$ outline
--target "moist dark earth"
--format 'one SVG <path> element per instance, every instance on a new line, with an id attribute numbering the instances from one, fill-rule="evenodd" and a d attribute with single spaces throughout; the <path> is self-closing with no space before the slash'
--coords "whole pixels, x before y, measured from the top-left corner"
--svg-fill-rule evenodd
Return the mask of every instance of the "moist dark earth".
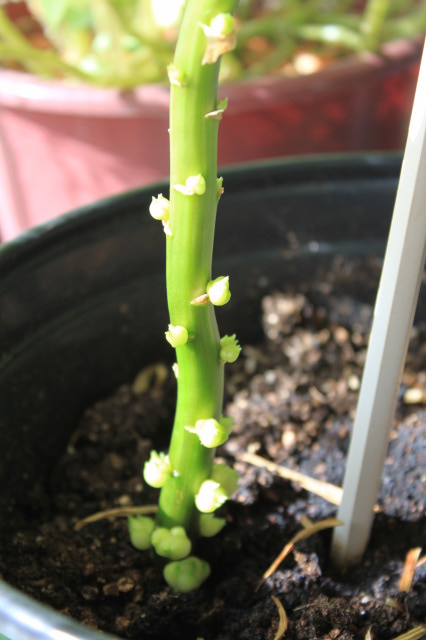
<path id="1" fill-rule="evenodd" d="M 292 640 L 326 639 L 389 640 L 426 622 L 426 563 L 420 560 L 408 591 L 400 591 L 400 581 L 407 551 L 425 545 L 426 535 L 426 323 L 419 321 L 414 328 L 398 401 L 370 544 L 362 561 L 342 574 L 334 570 L 329 556 L 331 529 L 301 541 L 273 574 L 259 587 L 263 573 L 308 518 L 314 522 L 336 515 L 337 507 L 268 471 L 242 461 L 241 454 L 248 451 L 321 480 L 341 486 L 373 309 L 348 293 L 335 295 L 328 285 L 313 292 L 276 292 L 263 298 L 264 342 L 245 346 L 238 362 L 227 367 L 225 414 L 233 416 L 236 426 L 228 442 L 218 452 L 219 457 L 240 471 L 239 489 L 221 510 L 228 524 L 217 537 L 201 541 L 195 553 L 211 562 L 212 574 L 200 589 L 187 594 L 174 594 L 162 579 L 162 568 L 149 552 L 138 552 L 130 546 L 126 518 L 103 519 L 75 531 L 75 524 L 86 516 L 110 508 L 155 504 L 158 493 L 143 484 L 142 467 L 152 448 L 167 448 L 175 399 L 175 381 L 168 362 L 146 369 L 133 385 L 120 387 L 113 396 L 88 409 L 53 474 L 48 495 L 36 492 L 24 517 L 20 513 L 2 536 L 0 552 L 0 576 L 31 596 L 92 627 L 125 638 L 155 640 L 273 640 L 281 636 L 276 598 L 284 608 L 289 622 L 283 637 Z"/>

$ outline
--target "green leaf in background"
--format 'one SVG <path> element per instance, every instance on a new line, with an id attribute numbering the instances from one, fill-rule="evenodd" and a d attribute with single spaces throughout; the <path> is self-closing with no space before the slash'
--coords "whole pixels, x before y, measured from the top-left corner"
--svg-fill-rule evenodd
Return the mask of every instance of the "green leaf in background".
<path id="1" fill-rule="evenodd" d="M 66 21 L 72 28 L 83 28 L 89 26 L 91 19 L 91 0 L 36 0 L 29 4 L 39 4 L 46 24 L 51 28 L 56 28 Z"/>

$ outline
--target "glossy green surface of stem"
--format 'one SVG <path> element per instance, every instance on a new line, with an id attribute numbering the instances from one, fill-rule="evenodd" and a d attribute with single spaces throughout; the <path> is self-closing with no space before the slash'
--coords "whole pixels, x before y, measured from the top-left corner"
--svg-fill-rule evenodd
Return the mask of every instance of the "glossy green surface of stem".
<path id="1" fill-rule="evenodd" d="M 201 25 L 208 25 L 217 14 L 233 12 L 236 0 L 189 0 L 185 11 L 173 65 L 180 79 L 180 84 L 171 84 L 170 132 L 171 164 L 170 218 L 169 224 L 172 235 L 167 237 L 167 293 L 171 325 L 185 326 L 190 337 L 188 343 L 176 348 L 178 371 L 178 391 L 176 412 L 169 454 L 174 473 L 167 479 L 160 496 L 158 522 L 163 526 L 182 525 L 192 533 L 196 533 L 198 516 L 194 503 L 194 497 L 203 481 L 209 478 L 213 462 L 214 450 L 202 446 L 197 435 L 186 431 L 185 426 L 193 427 L 197 420 L 214 418 L 220 421 L 223 401 L 223 368 L 219 356 L 219 335 L 213 306 L 209 303 L 196 306 L 190 302 L 206 292 L 206 285 L 211 279 L 212 254 L 217 204 L 217 141 L 219 120 L 205 116 L 217 109 L 217 85 L 219 62 L 203 64 L 207 38 Z M 173 187 L 186 184 L 188 177 L 201 175 L 206 184 L 205 192 L 200 195 L 184 195 Z"/>

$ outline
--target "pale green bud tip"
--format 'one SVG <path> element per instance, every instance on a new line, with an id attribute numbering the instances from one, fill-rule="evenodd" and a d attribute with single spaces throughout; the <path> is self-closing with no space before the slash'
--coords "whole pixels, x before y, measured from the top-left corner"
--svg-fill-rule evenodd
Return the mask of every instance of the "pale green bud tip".
<path id="1" fill-rule="evenodd" d="M 169 219 L 169 200 L 160 193 L 157 198 L 153 197 L 149 209 L 150 215 L 155 219 L 165 222 Z"/>
<path id="2" fill-rule="evenodd" d="M 202 484 L 198 492 L 195 497 L 195 503 L 198 510 L 202 513 L 212 513 L 226 502 L 228 496 L 219 483 L 213 480 L 205 480 Z"/>
<path id="3" fill-rule="evenodd" d="M 171 344 L 171 346 L 175 348 L 183 345 L 188 342 L 188 332 L 186 328 L 182 326 L 178 325 L 174 326 L 174 325 L 169 324 L 168 331 L 165 332 L 165 336 L 167 341 Z"/>
<path id="4" fill-rule="evenodd" d="M 219 121 L 222 119 L 223 114 L 227 107 L 228 99 L 224 98 L 217 103 L 216 109 L 213 110 L 205 114 L 205 118 L 207 119 L 211 119 Z"/>
<path id="5" fill-rule="evenodd" d="M 181 87 L 186 86 L 187 82 L 187 78 L 185 73 L 180 69 L 176 68 L 173 64 L 169 64 L 167 68 L 168 75 L 169 79 L 169 82 L 173 85 Z"/>
<path id="6" fill-rule="evenodd" d="M 219 198 L 220 199 L 224 192 L 223 183 L 223 177 L 218 177 L 217 180 L 217 198 L 219 202 Z"/>
<path id="7" fill-rule="evenodd" d="M 196 195 L 201 195 L 205 193 L 206 189 L 206 182 L 204 178 L 201 174 L 194 176 L 189 176 L 186 181 L 186 185 L 188 189 L 192 190 Z"/>
<path id="8" fill-rule="evenodd" d="M 151 535 L 155 526 L 154 520 L 148 517 L 136 515 L 128 517 L 128 525 L 131 544 L 138 550 L 148 550 L 151 546 Z"/>
<path id="9" fill-rule="evenodd" d="M 204 513 L 200 515 L 199 522 L 199 527 L 200 535 L 204 537 L 212 537 L 219 533 L 226 524 L 226 520 L 223 518 L 217 518 L 211 513 Z"/>
<path id="10" fill-rule="evenodd" d="M 235 334 L 231 336 L 226 335 L 221 338 L 220 343 L 220 358 L 222 362 L 232 363 L 236 361 L 241 351 L 241 347 L 239 344 Z"/>
<path id="11" fill-rule="evenodd" d="M 186 427 L 187 431 L 194 433 L 199 437 L 201 444 L 207 448 L 214 448 L 219 446 L 228 440 L 228 431 L 223 425 L 213 418 L 210 419 L 198 420 L 193 428 L 191 427 Z"/>
<path id="12" fill-rule="evenodd" d="M 208 563 L 194 556 L 191 556 L 180 561 L 172 562 L 166 565 L 163 571 L 164 578 L 171 588 L 176 592 L 188 592 L 198 588 L 207 579 L 210 574 L 210 567 Z"/>
<path id="13" fill-rule="evenodd" d="M 211 480 L 218 483 L 226 494 L 228 498 L 234 493 L 237 487 L 239 475 L 237 471 L 222 463 L 213 465 Z"/>
<path id="14" fill-rule="evenodd" d="M 219 36 L 228 36 L 235 31 L 235 20 L 233 16 L 229 13 L 222 13 L 215 16 L 210 23 L 210 26 L 213 32 Z"/>
<path id="15" fill-rule="evenodd" d="M 219 306 L 223 306 L 230 300 L 231 294 L 229 287 L 229 276 L 221 276 L 207 283 L 206 291 L 209 297 L 210 301 L 213 305 Z"/>
<path id="16" fill-rule="evenodd" d="M 150 458 L 144 465 L 143 476 L 146 483 L 153 488 L 160 488 L 164 485 L 167 475 L 172 474 L 172 467 L 169 461 L 169 457 L 163 453 L 158 453 L 155 451 L 151 451 Z"/>
<path id="17" fill-rule="evenodd" d="M 223 416 L 221 418 L 221 423 L 223 426 L 227 431 L 228 435 L 231 433 L 234 425 L 234 419 L 230 416 L 227 417 Z"/>
<path id="18" fill-rule="evenodd" d="M 170 529 L 159 527 L 153 532 L 151 538 L 151 543 L 158 555 L 174 560 L 179 560 L 188 556 L 191 551 L 191 542 L 187 536 L 184 527 L 177 526 Z"/>
<path id="19" fill-rule="evenodd" d="M 172 188 L 177 191 L 185 195 L 191 196 L 196 195 L 200 196 L 204 194 L 206 190 L 206 182 L 204 177 L 200 174 L 193 176 L 189 176 L 186 180 L 184 185 L 173 185 Z"/>
<path id="20" fill-rule="evenodd" d="M 215 15 L 209 25 L 199 24 L 203 30 L 206 37 L 206 49 L 202 61 L 202 65 L 216 63 L 221 55 L 233 50 L 236 46 L 235 21 L 231 14 L 227 13 Z"/>

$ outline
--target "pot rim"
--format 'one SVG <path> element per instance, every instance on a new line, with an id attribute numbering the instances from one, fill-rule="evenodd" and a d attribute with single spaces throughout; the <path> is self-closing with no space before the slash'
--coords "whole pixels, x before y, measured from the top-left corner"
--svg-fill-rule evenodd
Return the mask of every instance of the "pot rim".
<path id="1" fill-rule="evenodd" d="M 19 631 L 19 640 L 58 640 L 62 638 L 66 640 L 119 640 L 118 636 L 93 631 L 78 622 L 59 613 L 46 605 L 40 603 L 10 586 L 0 579 L 0 599 L 2 606 L 0 613 L 0 636 L 5 640 L 9 640 L 7 636 L 1 636 L 1 632 L 14 634 Z M 15 634 L 9 639 L 18 638 Z M 19 620 L 19 628 L 15 625 Z"/>
<path id="2" fill-rule="evenodd" d="M 259 186 L 263 184 L 264 188 L 274 183 L 275 175 L 285 171 L 289 178 L 298 180 L 307 173 L 320 179 L 324 179 L 324 172 L 333 172 L 341 178 L 353 172 L 357 175 L 372 172 L 376 175 L 387 175 L 401 165 L 402 151 L 360 151 L 314 154 L 316 155 L 285 156 L 248 161 L 227 166 L 221 168 L 220 173 L 226 182 L 235 183 L 238 190 L 240 177 L 250 175 L 250 184 Z M 102 217 L 103 208 L 115 202 L 119 205 L 122 201 L 138 200 L 142 197 L 151 198 L 152 194 L 167 191 L 169 184 L 168 177 L 144 185 L 101 198 L 93 202 L 72 209 L 52 219 L 30 228 L 0 245 L 0 268 L 3 276 L 17 264 L 40 246 L 46 244 L 53 246 L 67 234 L 71 233 L 78 227 L 77 233 L 81 234 L 81 229 L 88 231 L 97 223 L 98 216 Z"/>

